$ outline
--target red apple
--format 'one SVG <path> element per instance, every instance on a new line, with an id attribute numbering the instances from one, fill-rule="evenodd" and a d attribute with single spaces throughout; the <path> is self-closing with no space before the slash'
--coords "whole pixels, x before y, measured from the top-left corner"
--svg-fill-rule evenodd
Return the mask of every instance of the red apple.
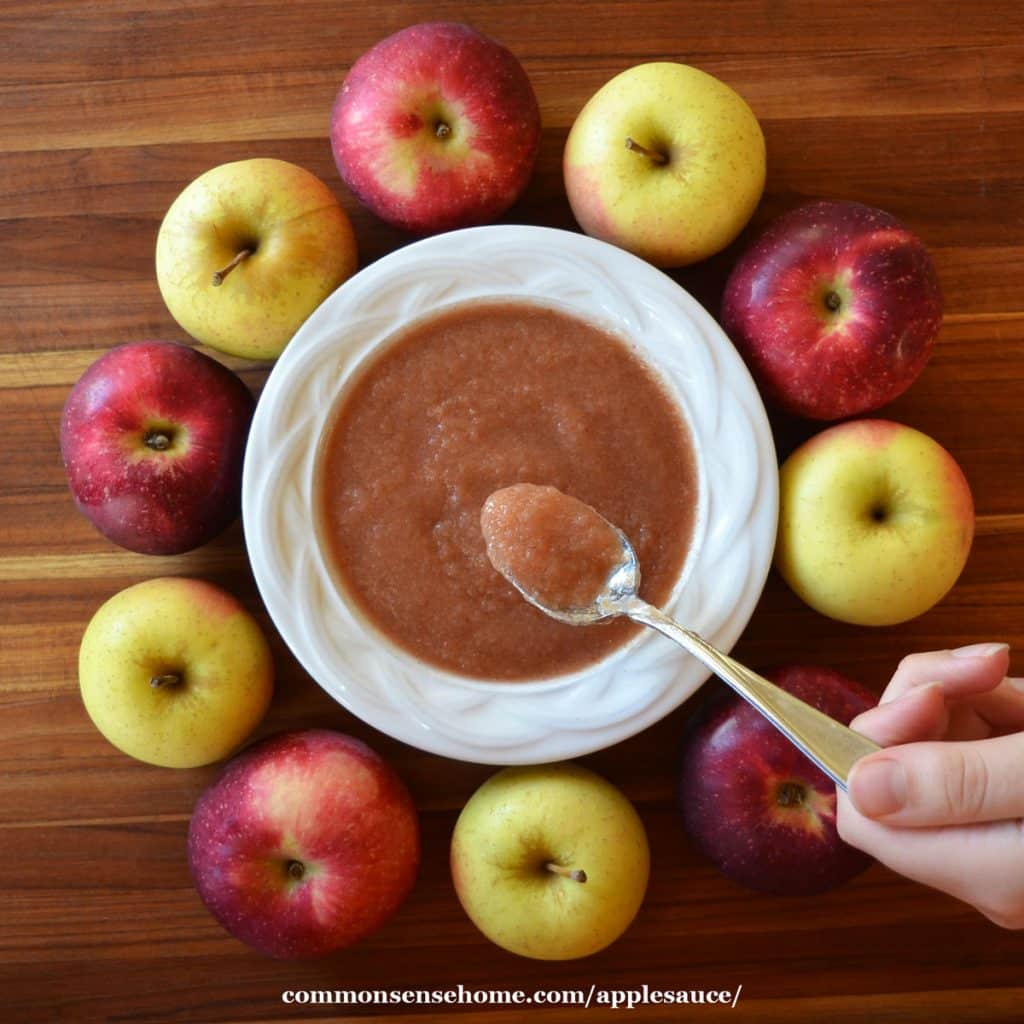
<path id="1" fill-rule="evenodd" d="M 401 779 L 373 750 L 354 738 L 328 730 L 313 729 L 279 734 L 254 745 L 230 762 L 220 779 L 199 798 L 191 819 L 188 842 L 190 868 L 200 896 L 214 917 L 234 936 L 262 953 L 279 958 L 299 958 L 321 955 L 353 943 L 381 925 L 398 908 L 414 884 L 419 860 L 419 832 L 415 807 Z"/>
<path id="2" fill-rule="evenodd" d="M 871 862 L 869 857 L 840 840 L 836 827 L 836 795 L 834 783 L 750 705 L 730 692 L 705 704 L 691 721 L 685 740 L 678 793 L 685 828 L 697 847 L 727 876 L 748 888 L 781 895 L 811 895 L 837 887 L 865 869 Z M 876 703 L 876 698 L 862 686 L 827 668 L 793 665 L 767 674 L 768 678 L 807 703 L 845 724 Z"/>
<path id="3" fill-rule="evenodd" d="M 922 242 L 894 217 L 884 211 L 853 202 L 817 202 L 799 207 L 777 219 L 739 260 L 726 285 L 722 305 L 722 325 L 746 361 L 765 397 L 789 412 L 814 419 L 833 420 L 873 410 L 896 398 L 912 384 L 928 362 L 942 319 L 942 298 L 934 265 Z"/>
<path id="4" fill-rule="evenodd" d="M 335 160 L 344 182 L 372 212 L 389 223 L 420 235 L 488 222 L 502 214 L 521 194 L 532 172 L 540 140 L 540 114 L 536 97 L 521 64 L 507 49 L 463 24 L 425 23 L 408 27 L 383 40 L 356 61 L 341 87 L 333 110 L 330 133 Z"/>
<path id="5" fill-rule="evenodd" d="M 187 551 L 209 541 L 237 517 L 240 509 L 242 462 L 255 400 L 236 373 L 191 347 L 171 342 L 149 341 L 120 345 L 97 360 L 76 383 L 65 404 L 61 426 L 61 449 L 72 495 L 80 511 L 111 541 L 136 552 L 166 555 Z"/>

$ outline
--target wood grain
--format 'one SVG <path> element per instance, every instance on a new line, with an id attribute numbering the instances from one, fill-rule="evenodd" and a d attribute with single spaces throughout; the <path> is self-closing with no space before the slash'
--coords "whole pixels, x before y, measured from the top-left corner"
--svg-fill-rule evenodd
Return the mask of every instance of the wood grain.
<path id="1" fill-rule="evenodd" d="M 808 0 L 778 4 L 755 0 L 436 3 L 120 0 L 117 4 L 8 0 L 0 8 L 0 774 L 0 837 L 6 885 L 0 924 L 0 998 L 10 1021 L 248 1021 L 452 1019 L 430 1007 L 286 1007 L 284 989 L 501 988 L 744 988 L 734 1019 L 766 1023 L 802 1021 L 1008 1022 L 1024 1020 L 1023 936 L 990 926 L 970 909 L 876 868 L 838 892 L 814 901 L 754 896 L 726 882 L 688 847 L 675 812 L 672 777 L 687 705 L 645 733 L 585 760 L 635 800 L 652 839 L 653 873 L 648 900 L 624 939 L 592 959 L 561 964 L 531 963 L 506 955 L 478 935 L 457 904 L 447 873 L 447 844 L 458 810 L 491 769 L 434 758 L 378 734 L 329 700 L 289 655 L 260 606 L 238 524 L 203 550 L 172 558 L 147 558 L 111 547 L 74 511 L 57 450 L 59 417 L 68 389 L 95 357 L 116 343 L 150 337 L 186 340 L 161 303 L 153 274 L 154 238 L 166 206 L 189 180 L 216 163 L 260 154 L 290 159 L 324 177 L 353 218 L 364 265 L 409 240 L 378 223 L 345 192 L 333 167 L 326 132 L 329 108 L 347 66 L 380 37 L 420 19 L 466 20 L 503 41 L 522 59 L 539 95 L 545 127 L 537 170 L 527 193 L 505 220 L 574 228 L 560 178 L 566 131 L 584 101 L 613 73 L 646 59 L 688 60 L 733 83 L 765 125 L 770 162 L 767 193 L 750 229 L 725 254 L 673 275 L 716 313 L 723 282 L 743 242 L 772 216 L 810 197 L 851 198 L 884 207 L 906 220 L 934 252 L 948 314 L 935 357 L 919 382 L 884 413 L 927 431 L 954 452 L 972 482 L 979 516 L 977 540 L 963 578 L 943 604 L 914 622 L 872 633 L 823 620 L 772 577 L 737 654 L 759 666 L 797 660 L 827 662 L 879 690 L 905 652 L 998 638 L 1024 649 L 1024 14 L 1018 0 L 854 0 L 839 7 Z M 417 889 L 393 920 L 365 943 L 320 963 L 280 964 L 249 953 L 207 916 L 189 881 L 183 842 L 193 801 L 219 770 L 163 771 L 128 760 L 106 744 L 88 721 L 78 696 L 76 658 L 81 632 L 96 606 L 126 584 L 161 574 L 203 575 L 240 595 L 272 637 L 279 679 L 273 707 L 259 734 L 316 724 L 344 729 L 371 742 L 407 778 L 423 817 L 424 861 Z M 532 1007 L 529 1015 L 553 1023 L 620 1019 L 621 1010 Z M 521 1010 L 461 1006 L 458 1017 L 477 1024 L 523 1019 Z M 774 417 L 777 444 L 783 455 L 815 428 Z M 257 393 L 268 373 L 263 365 L 225 359 Z M 681 1020 L 677 1009 L 647 1006 L 634 1019 Z"/>

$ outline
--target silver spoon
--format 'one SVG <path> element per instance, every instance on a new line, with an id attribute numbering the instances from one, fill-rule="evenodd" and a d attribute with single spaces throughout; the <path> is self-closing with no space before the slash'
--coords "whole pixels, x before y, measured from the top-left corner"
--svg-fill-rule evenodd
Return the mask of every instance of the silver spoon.
<path id="1" fill-rule="evenodd" d="M 669 637 L 695 657 L 763 715 L 839 786 L 845 790 L 852 765 L 862 757 L 880 749 L 875 743 L 802 701 L 719 651 L 695 632 L 685 629 L 658 609 L 637 597 L 641 576 L 637 555 L 626 535 L 613 524 L 608 523 L 621 540 L 623 557 L 610 574 L 605 588 L 589 606 L 568 608 L 548 606 L 521 586 L 513 576 L 505 575 L 528 602 L 555 619 L 576 626 L 593 624 L 605 619 L 624 615 Z"/>

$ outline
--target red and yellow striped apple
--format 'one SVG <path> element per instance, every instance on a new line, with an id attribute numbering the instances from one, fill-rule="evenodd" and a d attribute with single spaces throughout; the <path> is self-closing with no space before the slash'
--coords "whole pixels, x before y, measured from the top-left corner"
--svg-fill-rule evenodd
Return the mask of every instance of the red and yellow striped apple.
<path id="1" fill-rule="evenodd" d="M 796 415 L 825 420 L 840 419 L 879 408 L 906 390 L 922 371 L 929 358 L 942 321 L 942 299 L 935 267 L 922 242 L 891 214 L 854 202 L 815 202 L 793 210 L 774 221 L 738 261 L 726 285 L 722 303 L 722 325 L 746 361 L 766 399 Z"/>
<path id="2" fill-rule="evenodd" d="M 81 377 L 66 400 L 61 423 L 61 449 L 71 492 L 79 510 L 112 542 L 139 553 L 166 555 L 184 552 L 206 543 L 228 526 L 239 514 L 244 450 L 254 406 L 253 397 L 239 377 L 226 367 L 193 348 L 172 342 L 149 341 L 122 345 L 101 356 Z"/>
<path id="3" fill-rule="evenodd" d="M 428 234 L 493 221 L 512 205 L 526 187 L 536 159 L 540 137 L 540 114 L 536 96 L 520 63 L 509 50 L 464 24 L 438 22 L 412 25 L 382 40 L 355 62 L 340 89 L 331 118 L 330 134 L 336 165 L 345 183 L 374 214 L 391 224 L 417 234 Z"/>
<path id="4" fill-rule="evenodd" d="M 254 745 L 230 762 L 220 779 L 199 798 L 190 821 L 188 844 L 190 869 L 202 900 L 216 919 L 235 937 L 267 955 L 280 958 L 300 958 L 321 955 L 351 944 L 377 928 L 396 911 L 413 886 L 419 862 L 419 829 L 415 808 L 403 782 L 385 761 L 361 741 L 331 730 L 311 729 L 279 734 Z"/>
<path id="5" fill-rule="evenodd" d="M 699 850 L 729 878 L 750 888 L 778 895 L 814 895 L 841 885 L 868 867 L 872 858 L 842 841 L 836 827 L 836 788 L 832 781 L 754 708 L 730 691 L 722 691 L 703 704 L 688 724 L 683 749 L 678 794 L 685 829 Z M 791 666 L 765 673 L 767 678 L 807 703 L 845 724 L 878 702 L 864 687 L 832 670 L 815 666 Z"/>

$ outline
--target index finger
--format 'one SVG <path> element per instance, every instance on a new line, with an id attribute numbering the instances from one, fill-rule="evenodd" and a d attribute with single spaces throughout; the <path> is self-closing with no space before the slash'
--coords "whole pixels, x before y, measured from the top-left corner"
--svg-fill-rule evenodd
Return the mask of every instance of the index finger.
<path id="1" fill-rule="evenodd" d="M 1009 646 L 1003 643 L 973 645 L 955 650 L 935 651 L 912 654 L 904 658 L 898 666 L 880 701 L 886 703 L 899 698 L 913 688 L 932 682 L 940 682 L 947 697 L 954 699 L 984 693 L 995 689 L 1006 676 L 1009 665 Z"/>

